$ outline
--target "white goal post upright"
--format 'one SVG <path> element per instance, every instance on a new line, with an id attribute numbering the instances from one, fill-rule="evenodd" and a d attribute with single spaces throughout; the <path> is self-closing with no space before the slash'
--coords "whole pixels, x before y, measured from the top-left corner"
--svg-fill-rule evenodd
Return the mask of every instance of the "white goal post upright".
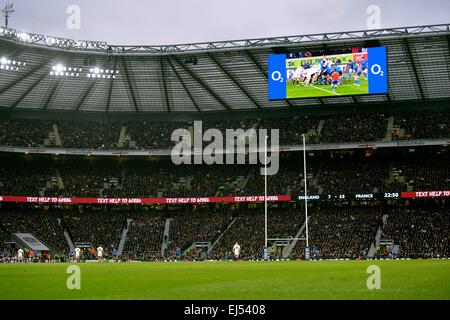
<path id="1" fill-rule="evenodd" d="M 306 242 L 306 248 L 309 248 L 309 238 L 308 219 L 308 215 L 307 196 L 307 180 L 306 161 L 306 144 L 305 140 L 306 140 L 305 134 L 302 134 L 303 140 L 303 145 L 304 165 L 304 191 L 305 211 L 305 218 Z"/>
<path id="2" fill-rule="evenodd" d="M 304 162 L 303 166 L 304 172 L 304 195 L 305 217 L 305 238 L 296 238 L 292 237 L 286 238 L 268 238 L 268 212 L 267 189 L 267 147 L 268 135 L 265 136 L 264 151 L 264 194 L 265 198 L 264 203 L 265 224 L 264 229 L 265 238 L 264 247 L 265 254 L 264 255 L 267 260 L 268 250 L 268 241 L 301 241 L 306 240 L 305 258 L 309 261 L 309 238 L 308 215 L 308 210 L 307 187 L 306 152 L 306 139 L 305 134 L 302 134 L 303 140 L 303 150 Z"/>
<path id="3" fill-rule="evenodd" d="M 267 145 L 268 137 L 266 134 L 265 139 L 265 144 L 264 163 L 265 167 L 264 174 L 265 194 L 265 239 L 265 243 L 264 250 L 267 250 L 268 242 L 268 221 L 267 206 Z"/>

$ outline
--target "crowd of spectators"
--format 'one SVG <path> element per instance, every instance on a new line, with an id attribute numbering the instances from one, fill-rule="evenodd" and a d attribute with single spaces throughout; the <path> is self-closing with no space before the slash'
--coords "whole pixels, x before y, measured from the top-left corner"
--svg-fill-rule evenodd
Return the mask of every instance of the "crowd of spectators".
<path id="1" fill-rule="evenodd" d="M 450 112 L 441 112 L 422 111 L 418 112 L 410 112 L 396 113 L 394 116 L 394 126 L 392 136 L 394 140 L 430 139 L 445 139 L 450 137 Z"/>
<path id="2" fill-rule="evenodd" d="M 67 148 L 94 149 L 117 149 L 119 140 L 120 132 L 122 124 L 114 122 L 102 122 L 80 121 L 55 121 L 64 147 Z"/>
<path id="3" fill-rule="evenodd" d="M 350 193 L 369 193 L 381 191 L 386 184 L 389 176 L 389 162 L 381 161 L 375 157 L 359 158 L 361 157 L 354 157 L 350 154 L 341 154 L 322 162 L 322 169 L 317 177 L 318 181 L 318 185 L 322 188 L 322 192 L 326 194 L 337 194 L 345 192 Z"/>
<path id="4" fill-rule="evenodd" d="M 171 135 L 174 130 L 181 128 L 187 129 L 187 123 L 181 122 L 148 122 L 132 122 L 124 124 L 126 128 L 126 143 L 125 147 L 141 150 L 142 149 L 169 149 L 173 147 L 175 143 L 171 141 Z M 134 142 L 132 146 L 132 141 Z"/>
<path id="5" fill-rule="evenodd" d="M 378 229 L 381 224 L 382 211 L 380 207 L 332 207 L 330 208 L 318 208 L 310 212 L 309 225 L 309 240 L 311 256 L 317 259 L 327 259 L 348 258 L 353 259 L 360 258 L 364 258 L 367 254 L 371 245 L 374 241 Z M 298 241 L 291 254 L 293 258 L 304 258 L 306 241 Z"/>
<path id="6" fill-rule="evenodd" d="M 261 174 L 262 165 L 175 165 L 168 159 L 123 159 L 125 158 L 23 156 L 2 154 L 0 158 L 0 195 L 70 197 L 115 198 L 243 196 L 264 195 L 264 175 Z M 447 152 L 428 149 L 423 152 L 411 153 L 405 150 L 394 153 L 378 152 L 338 151 L 308 154 L 307 169 L 308 194 L 375 193 L 379 192 L 426 191 L 448 190 L 450 186 L 449 158 Z M 268 195 L 290 194 L 295 196 L 304 193 L 303 154 L 290 152 L 280 156 L 279 171 L 274 175 L 268 175 Z"/>
<path id="7" fill-rule="evenodd" d="M 427 191 L 450 190 L 450 157 L 446 154 L 437 155 L 435 154 L 424 154 L 426 155 L 411 156 L 408 161 L 396 161 L 396 167 L 401 170 L 406 183 L 411 186 L 415 191 Z"/>
<path id="8" fill-rule="evenodd" d="M 210 258 L 217 259 L 229 259 L 233 258 L 232 249 L 237 241 L 241 247 L 241 258 L 258 260 L 262 257 L 265 238 L 265 230 L 264 226 L 265 222 L 264 211 L 262 207 L 255 210 L 248 210 L 242 209 L 233 214 L 235 217 L 235 221 L 211 251 Z M 268 212 L 268 238 L 274 239 L 287 238 L 294 238 L 302 225 L 304 220 L 304 215 L 300 209 L 292 208 L 271 208 Z"/>
<path id="9" fill-rule="evenodd" d="M 22 157 L 19 163 L 15 161 L 17 157 L 10 157 L 6 156 L 1 158 L 0 159 L 1 163 L 0 168 L 0 195 L 31 196 L 39 196 L 42 191 L 47 187 L 47 183 L 51 181 L 51 173 L 55 170 L 52 164 L 44 160 L 39 159 L 31 161 L 31 160 Z"/>
<path id="10" fill-rule="evenodd" d="M 332 116 L 326 120 L 320 135 L 320 141 L 323 143 L 360 142 L 384 141 L 385 140 L 388 121 L 387 114 L 377 113 L 372 114 L 363 114 L 341 115 Z"/>
<path id="11" fill-rule="evenodd" d="M 198 256 L 193 244 L 203 242 L 212 244 L 217 241 L 211 252 L 204 257 L 210 259 L 233 259 L 232 248 L 237 241 L 241 247 L 241 259 L 258 260 L 262 258 L 265 234 L 264 227 L 265 222 L 263 206 L 245 206 L 231 205 L 221 207 L 217 210 L 190 207 L 190 211 L 184 210 L 128 210 L 128 212 L 117 210 L 107 212 L 101 208 L 87 209 L 83 212 L 64 211 L 46 211 L 41 208 L 36 209 L 4 210 L 0 211 L 0 249 L 4 249 L 6 242 L 13 240 L 11 233 L 31 233 L 52 249 L 52 254 L 68 255 L 69 248 L 63 233 L 67 230 L 74 244 L 88 244 L 90 248 L 103 247 L 107 255 L 112 248 L 118 248 L 124 229 L 129 226 L 122 257 L 126 259 L 156 260 L 177 258 L 176 251 L 182 252 L 179 258 L 190 259 Z M 316 259 L 357 259 L 366 257 L 379 229 L 383 230 L 381 239 L 399 247 L 398 258 L 437 258 L 450 256 L 450 213 L 449 208 L 432 206 L 404 207 L 361 206 L 357 207 L 341 206 L 319 207 L 315 206 L 309 209 L 309 240 L 311 256 Z M 269 248 L 271 252 L 284 239 L 294 238 L 304 224 L 304 209 L 294 204 L 278 205 L 272 204 L 268 211 L 268 228 Z M 305 254 L 305 241 L 298 240 L 290 255 L 291 259 L 303 259 Z M 166 219 L 171 219 L 168 237 L 164 236 Z M 167 244 L 165 256 L 161 256 L 161 248 L 163 243 Z M 378 249 L 378 257 L 386 257 L 382 253 Z M 281 258 L 282 249 L 275 256 Z M 299 237 L 305 238 L 305 229 Z M 383 220 L 383 215 L 387 215 L 387 219 Z M 95 259 L 95 253 L 89 257 Z M 129 225 L 126 219 L 131 219 Z"/>
<path id="12" fill-rule="evenodd" d="M 63 214 L 63 222 L 65 227 L 69 233 L 73 242 L 76 243 L 90 243 L 95 248 L 101 246 L 106 249 L 111 247 L 118 248 L 119 243 L 121 238 L 123 229 L 126 227 L 126 215 L 119 212 L 72 212 Z"/>
<path id="13" fill-rule="evenodd" d="M 28 211 L 23 210 L 19 211 L 2 211 L 0 214 L 0 223 L 4 231 L 9 234 L 16 233 L 31 233 L 42 242 L 50 247 L 54 252 L 61 253 L 65 253 L 69 251 L 68 245 L 63 234 L 64 231 L 58 219 L 58 215 L 43 211 L 30 210 Z"/>
<path id="14" fill-rule="evenodd" d="M 215 128 L 221 130 L 224 135 L 226 129 L 280 129 L 280 145 L 297 145 L 302 143 L 302 133 L 306 134 L 308 144 L 323 143 L 364 142 L 385 141 L 388 126 L 388 118 L 393 117 L 392 139 L 396 140 L 425 139 L 445 139 L 450 137 L 450 111 L 421 111 L 416 112 L 374 113 L 360 114 L 354 113 L 324 116 L 299 116 L 279 118 L 268 118 L 256 120 L 235 120 L 203 121 L 203 132 L 208 129 Z M 139 150 L 164 149 L 171 148 L 174 144 L 171 140 L 171 134 L 176 129 L 183 128 L 189 130 L 193 128 L 193 122 L 164 122 L 149 121 L 135 122 L 110 122 L 47 120 L 27 120 L 12 119 L 8 120 L 0 120 L 0 146 L 39 147 L 46 145 L 49 147 L 56 146 L 55 130 L 52 125 L 56 125 L 64 148 L 97 149 L 118 149 L 121 129 L 125 127 L 125 134 L 122 148 Z M 323 126 L 319 128 L 322 120 Z"/>
<path id="15" fill-rule="evenodd" d="M 175 215 L 171 218 L 170 231 L 168 242 L 168 256 L 174 256 L 178 247 L 182 250 L 187 249 L 196 242 L 213 243 L 225 230 L 233 218 L 230 211 L 225 211 L 217 213 L 209 212 L 188 212 L 181 214 Z"/>
<path id="16" fill-rule="evenodd" d="M 280 157 L 279 170 L 275 175 L 267 175 L 267 192 L 271 195 L 278 195 L 285 194 L 298 195 L 304 193 L 304 178 L 303 155 L 299 155 L 287 154 L 286 157 L 282 156 Z M 264 194 L 265 189 L 264 181 L 265 177 L 262 175 L 260 170 L 264 166 L 254 166 L 251 174 L 242 192 L 244 195 L 260 195 Z M 318 171 L 320 162 L 315 160 L 311 161 L 308 160 L 307 171 L 307 189 L 309 194 L 317 194 L 319 191 L 318 186 L 314 184 L 314 178 Z"/>
<path id="17" fill-rule="evenodd" d="M 238 196 L 243 194 L 242 185 L 245 179 L 250 174 L 252 166 L 246 165 L 241 165 L 237 164 L 235 165 L 227 165 L 195 166 L 192 167 L 193 173 L 191 184 L 191 189 L 188 196 L 204 195 L 207 196 Z"/>
<path id="18" fill-rule="evenodd" d="M 55 144 L 55 140 L 50 137 L 54 137 L 52 123 L 51 121 L 37 120 L 0 120 L 0 146 L 11 146 L 34 147 L 41 147 L 45 145 L 45 140 L 48 140 L 49 145 Z"/>
<path id="19" fill-rule="evenodd" d="M 46 196 L 75 197 L 90 197 L 97 198 L 102 197 L 102 191 L 108 187 L 105 193 L 112 192 L 121 183 L 122 173 L 122 167 L 120 162 L 112 161 L 108 161 L 108 159 L 76 161 L 79 159 L 73 158 L 68 158 L 57 163 L 57 167 L 61 176 L 64 187 L 63 189 L 53 188 L 46 191 Z"/>
<path id="20" fill-rule="evenodd" d="M 170 161 L 144 161 L 131 162 L 124 166 L 123 178 L 120 189 L 106 191 L 108 196 L 129 197 L 154 197 L 166 195 L 182 196 L 186 194 L 186 183 L 192 176 L 192 167 L 184 165 L 176 166 Z"/>
<path id="21" fill-rule="evenodd" d="M 302 134 L 306 134 L 306 143 L 310 144 L 318 142 L 318 135 L 317 131 L 319 126 L 320 118 L 316 117 L 297 117 L 289 118 L 263 119 L 259 121 L 258 126 L 259 129 L 279 129 L 279 145 L 301 145 L 303 142 Z"/>
<path id="22" fill-rule="evenodd" d="M 398 245 L 399 249 L 398 254 L 398 258 L 429 258 L 450 257 L 450 212 L 449 208 L 428 208 L 391 208 L 388 212 L 388 218 L 382 230 L 382 240 L 391 240 L 393 245 Z"/>
<path id="23" fill-rule="evenodd" d="M 127 235 L 125 243 L 123 256 L 130 258 L 154 260 L 161 257 L 161 248 L 165 224 L 165 218 L 162 214 L 154 212 L 135 212 L 127 217 L 132 220 Z"/>

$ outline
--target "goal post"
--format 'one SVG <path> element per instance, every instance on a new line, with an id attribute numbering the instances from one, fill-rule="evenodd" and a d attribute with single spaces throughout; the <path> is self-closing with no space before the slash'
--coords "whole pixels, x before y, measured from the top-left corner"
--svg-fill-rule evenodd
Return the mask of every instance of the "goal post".
<path id="1" fill-rule="evenodd" d="M 268 135 L 265 136 L 264 147 L 264 193 L 265 197 L 264 204 L 264 215 L 265 219 L 264 224 L 264 231 L 265 239 L 263 251 L 263 259 L 268 261 L 269 250 L 268 245 L 268 241 L 306 241 L 305 254 L 305 259 L 309 260 L 310 256 L 309 239 L 308 212 L 307 185 L 307 176 L 306 153 L 306 139 L 305 134 L 302 134 L 303 142 L 303 153 L 304 159 L 303 163 L 304 179 L 304 196 L 305 218 L 305 237 L 274 238 L 268 238 L 268 219 L 267 186 L 267 147 Z"/>

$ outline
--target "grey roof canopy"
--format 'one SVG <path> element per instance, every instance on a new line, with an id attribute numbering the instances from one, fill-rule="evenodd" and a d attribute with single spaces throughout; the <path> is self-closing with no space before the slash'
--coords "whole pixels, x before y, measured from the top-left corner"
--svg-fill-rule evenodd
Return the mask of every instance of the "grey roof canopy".
<path id="1" fill-rule="evenodd" d="M 0 58 L 24 62 L 18 70 L 0 69 L 0 110 L 6 111 L 31 109 L 52 111 L 59 110 L 107 112 L 148 112 L 163 113 L 225 111 L 287 108 L 325 104 L 331 105 L 415 101 L 438 99 L 450 99 L 450 24 L 442 25 L 400 28 L 246 40 L 162 46 L 113 46 L 103 43 L 70 40 L 23 33 L 13 30 L 0 29 Z M 375 45 L 388 46 L 389 93 L 385 95 L 300 99 L 285 101 L 267 101 L 267 58 L 269 54 L 283 50 L 292 52 L 372 46 Z M 59 64 L 67 68 L 68 76 L 51 76 L 52 67 Z M 105 72 L 96 78 L 86 76 L 96 67 Z"/>

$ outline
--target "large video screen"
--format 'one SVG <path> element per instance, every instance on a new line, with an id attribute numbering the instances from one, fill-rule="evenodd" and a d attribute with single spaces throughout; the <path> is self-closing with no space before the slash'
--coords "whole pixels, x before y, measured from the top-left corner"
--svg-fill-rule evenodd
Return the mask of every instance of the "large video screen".
<path id="1" fill-rule="evenodd" d="M 387 93 L 387 74 L 386 47 L 373 47 L 371 48 L 356 48 L 340 50 L 313 52 L 305 52 L 285 54 L 275 54 L 269 55 L 269 80 L 269 100 L 291 99 L 357 95 L 378 94 Z"/>

